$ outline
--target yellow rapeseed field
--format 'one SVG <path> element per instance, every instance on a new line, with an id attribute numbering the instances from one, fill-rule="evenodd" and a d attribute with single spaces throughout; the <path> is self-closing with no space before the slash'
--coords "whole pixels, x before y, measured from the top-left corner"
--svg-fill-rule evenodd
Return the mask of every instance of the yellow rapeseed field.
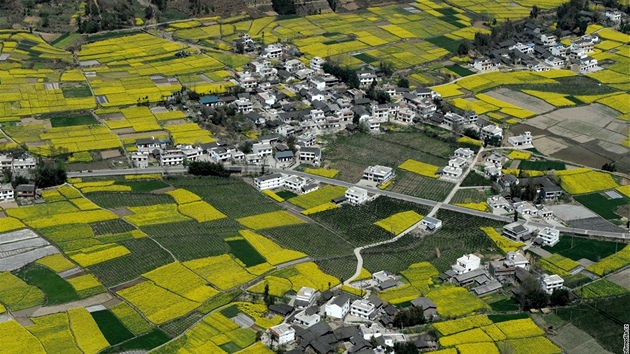
<path id="1" fill-rule="evenodd" d="M 339 171 L 335 169 L 317 168 L 305 168 L 304 172 L 324 177 L 330 178 L 334 178 L 339 172 Z"/>
<path id="2" fill-rule="evenodd" d="M 418 214 L 414 211 L 408 211 L 395 214 L 389 217 L 376 222 L 374 224 L 381 227 L 387 231 L 397 235 L 401 233 L 414 225 L 419 222 L 423 219 L 422 215 Z"/>
<path id="3" fill-rule="evenodd" d="M 143 277 L 153 281 L 157 285 L 162 287 L 190 300 L 197 302 L 203 302 L 218 294 L 218 291 L 208 286 L 202 278 L 189 269 L 185 267 L 179 262 L 174 262 L 156 269 L 144 274 Z"/>
<path id="4" fill-rule="evenodd" d="M 45 349 L 37 338 L 21 325 L 14 320 L 11 320 L 0 323 L 0 332 L 3 338 L 2 347 L 7 349 L 7 353 L 16 354 L 22 353 L 37 354 L 46 354 Z"/>
<path id="5" fill-rule="evenodd" d="M 270 190 L 263 190 L 263 194 L 267 195 L 268 196 L 277 202 L 279 202 L 280 203 L 284 201 L 284 199 L 274 192 Z"/>
<path id="6" fill-rule="evenodd" d="M 495 341 L 487 335 L 482 329 L 478 328 L 473 329 L 451 335 L 442 337 L 439 340 L 440 345 L 446 347 L 451 347 L 462 344 L 472 343 L 491 342 Z"/>
<path id="7" fill-rule="evenodd" d="M 247 272 L 237 261 L 227 254 L 199 259 L 184 262 L 185 266 L 190 269 L 221 290 L 226 290 L 242 284 L 255 278 L 255 276 Z"/>
<path id="8" fill-rule="evenodd" d="M 271 265 L 276 265 L 288 262 L 294 260 L 306 257 L 306 254 L 294 250 L 284 249 L 271 240 L 263 236 L 248 230 L 242 230 L 238 232 L 259 252 Z"/>
<path id="9" fill-rule="evenodd" d="M 584 194 L 604 190 L 617 188 L 619 186 L 609 174 L 597 171 L 590 170 L 582 173 L 561 175 L 561 187 L 570 194 Z"/>
<path id="10" fill-rule="evenodd" d="M 531 153 L 527 152 L 520 151 L 516 150 L 512 150 L 508 156 L 506 156 L 510 159 L 524 160 L 528 160 L 531 156 Z"/>
<path id="11" fill-rule="evenodd" d="M 468 343 L 466 344 L 457 345 L 456 347 L 459 354 L 476 354 L 480 353 L 489 354 L 498 354 L 500 353 L 498 349 L 494 343 Z"/>
<path id="12" fill-rule="evenodd" d="M 2 233 L 15 230 L 24 228 L 26 227 L 20 220 L 10 217 L 3 217 L 5 218 L 0 218 L 0 233 Z"/>
<path id="13" fill-rule="evenodd" d="M 327 202 L 329 203 L 322 204 L 302 211 L 303 216 L 304 215 L 310 215 L 324 211 L 330 210 L 338 208 L 337 204 L 333 202 Z"/>
<path id="14" fill-rule="evenodd" d="M 277 211 L 237 219 L 238 222 L 244 226 L 254 230 L 259 230 L 269 228 L 307 223 L 305 221 L 283 210 Z"/>
<path id="15" fill-rule="evenodd" d="M 179 212 L 200 222 L 205 222 L 212 221 L 220 219 L 227 218 L 227 216 L 203 200 L 195 202 L 184 204 L 180 204 L 178 207 Z"/>
<path id="16" fill-rule="evenodd" d="M 174 198 L 176 203 L 179 204 L 185 204 L 199 201 L 202 199 L 197 195 L 187 190 L 180 188 L 174 190 L 166 192 L 165 194 L 167 194 Z"/>
<path id="17" fill-rule="evenodd" d="M 587 270 L 595 274 L 602 276 L 608 274 L 629 264 L 630 264 L 630 245 L 627 245 L 620 251 L 602 259 L 587 268 Z"/>
<path id="18" fill-rule="evenodd" d="M 156 204 L 156 205 L 132 207 L 127 208 L 135 214 L 133 215 L 123 216 L 126 220 L 137 226 L 143 226 L 179 222 L 192 220 L 187 217 L 179 213 L 177 204 Z"/>
<path id="19" fill-rule="evenodd" d="M 199 303 L 191 301 L 165 289 L 156 285 L 150 281 L 146 281 L 141 283 L 117 292 L 122 297 L 128 301 L 141 311 L 150 321 L 156 324 L 161 324 L 182 316 L 190 312 L 199 306 Z"/>
<path id="20" fill-rule="evenodd" d="M 287 292 L 292 289 L 292 283 L 287 279 L 274 276 L 270 275 L 265 277 L 264 280 L 249 288 L 248 291 L 255 293 L 262 294 L 267 284 L 269 288 L 269 294 L 278 297 L 282 297 Z"/>
<path id="21" fill-rule="evenodd" d="M 37 337 L 44 347 L 47 353 L 58 353 L 79 354 L 83 353 L 79 349 L 71 332 L 68 316 L 65 312 L 31 318 L 33 325 L 28 326 L 28 331 Z"/>
<path id="22" fill-rule="evenodd" d="M 112 243 L 110 244 L 104 244 L 82 249 L 79 251 L 70 253 L 69 257 L 83 267 L 87 267 L 129 254 L 130 252 L 125 246 Z"/>
<path id="23" fill-rule="evenodd" d="M 436 174 L 439 168 L 438 166 L 433 165 L 414 160 L 410 159 L 397 167 L 402 169 L 431 178 L 437 178 Z"/>
<path id="24" fill-rule="evenodd" d="M 522 242 L 516 242 L 509 239 L 501 235 L 492 227 L 481 227 L 480 229 L 495 243 L 497 247 L 505 253 L 515 251 L 526 245 Z"/>
<path id="25" fill-rule="evenodd" d="M 332 199 L 345 195 L 346 189 L 345 187 L 337 186 L 325 186 L 309 193 L 298 196 L 288 199 L 289 203 L 296 205 L 304 209 L 308 209 L 313 208 L 326 203 L 330 203 Z"/>
<path id="26" fill-rule="evenodd" d="M 76 265 L 70 261 L 61 254 L 60 253 L 52 255 L 46 256 L 36 261 L 36 263 L 43 265 L 47 267 L 56 272 L 62 272 L 70 269 L 75 267 Z"/>
<path id="27" fill-rule="evenodd" d="M 502 322 L 496 324 L 497 327 L 505 334 L 508 339 L 523 338 L 533 337 L 543 335 L 545 332 L 534 323 L 529 317 L 525 319 L 521 319 Z"/>
<path id="28" fill-rule="evenodd" d="M 448 335 L 484 326 L 492 325 L 493 323 L 488 317 L 487 315 L 479 315 L 477 316 L 472 316 L 443 322 L 439 322 L 432 325 L 443 335 Z"/>
<path id="29" fill-rule="evenodd" d="M 453 286 L 444 286 L 432 289 L 426 296 L 434 302 L 437 306 L 438 314 L 444 318 L 448 318 L 457 317 L 472 313 L 487 307 L 485 303 L 465 288 Z"/>
<path id="30" fill-rule="evenodd" d="M 68 310 L 70 326 L 79 347 L 85 354 L 95 354 L 110 345 L 105 338 L 93 318 L 87 310 L 82 308 Z"/>
<path id="31" fill-rule="evenodd" d="M 544 336 L 537 336 L 535 337 L 519 339 L 509 339 L 508 341 L 514 349 L 515 354 L 527 354 L 531 353 L 542 354 L 560 354 L 564 351 Z"/>

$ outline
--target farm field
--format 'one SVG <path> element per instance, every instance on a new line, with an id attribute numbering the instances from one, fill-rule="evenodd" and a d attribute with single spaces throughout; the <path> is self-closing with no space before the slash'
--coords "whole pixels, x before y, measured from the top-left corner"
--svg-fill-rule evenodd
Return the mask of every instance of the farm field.
<path id="1" fill-rule="evenodd" d="M 544 249 L 552 253 L 556 253 L 563 256 L 571 259 L 575 261 L 585 258 L 591 261 L 595 262 L 613 254 L 618 250 L 621 250 L 625 245 L 625 244 L 606 241 L 601 241 L 593 240 L 581 237 L 561 235 L 559 242 L 554 247 L 543 246 Z"/>

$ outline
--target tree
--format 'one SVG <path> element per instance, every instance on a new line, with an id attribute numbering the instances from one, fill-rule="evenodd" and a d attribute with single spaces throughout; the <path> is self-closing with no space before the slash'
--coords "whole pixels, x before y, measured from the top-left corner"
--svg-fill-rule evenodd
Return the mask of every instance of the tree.
<path id="1" fill-rule="evenodd" d="M 535 19 L 537 18 L 539 13 L 539 9 L 537 5 L 533 5 L 532 10 L 530 12 L 530 18 Z"/>
<path id="2" fill-rule="evenodd" d="M 393 321 L 395 326 L 404 327 L 409 327 L 417 325 L 424 324 L 426 321 L 423 310 L 421 307 L 412 306 L 412 307 L 399 311 L 395 316 Z"/>
<path id="3" fill-rule="evenodd" d="M 64 184 L 67 180 L 67 175 L 66 171 L 65 166 L 62 162 L 44 162 L 40 160 L 34 171 L 35 181 L 35 185 L 39 188 L 45 188 L 59 185 Z"/>
<path id="4" fill-rule="evenodd" d="M 188 169 L 188 173 L 199 176 L 207 176 L 230 177 L 231 172 L 225 169 L 225 167 L 221 164 L 209 162 L 194 161 L 189 164 Z"/>
<path id="5" fill-rule="evenodd" d="M 463 56 L 468 55 L 468 54 L 470 50 L 470 44 L 467 40 L 463 40 L 458 47 L 457 52 L 458 56 Z"/>
<path id="6" fill-rule="evenodd" d="M 400 87 L 405 88 L 409 88 L 410 84 L 409 85 L 409 80 L 405 77 L 401 76 L 398 78 L 397 85 Z"/>
<path id="7" fill-rule="evenodd" d="M 566 289 L 557 289 L 551 294 L 550 298 L 550 302 L 552 306 L 564 306 L 568 304 L 570 300 L 570 295 L 568 290 Z"/>
<path id="8" fill-rule="evenodd" d="M 420 352 L 419 351 L 416 346 L 413 342 L 396 342 L 394 345 L 394 350 L 396 354 L 417 354 Z"/>
<path id="9" fill-rule="evenodd" d="M 253 144 L 252 141 L 248 140 L 246 141 L 244 141 L 239 144 L 239 150 L 246 154 L 251 153 Z"/>
<path id="10" fill-rule="evenodd" d="M 524 310 L 528 310 L 532 308 L 539 308 L 547 306 L 549 302 L 549 295 L 544 291 L 543 291 L 539 282 L 536 278 L 530 274 L 524 278 L 520 288 L 521 290 L 519 297 L 519 301 Z"/>
<path id="11" fill-rule="evenodd" d="M 389 77 L 393 74 L 394 70 L 394 68 L 393 63 L 392 63 L 388 61 L 381 61 L 379 65 L 379 69 L 385 76 Z"/>
<path id="12" fill-rule="evenodd" d="M 297 10 L 295 4 L 292 0 L 272 0 L 272 6 L 273 10 L 277 12 L 280 15 L 293 15 L 297 13 Z"/>
<path id="13" fill-rule="evenodd" d="M 609 162 L 611 163 L 605 163 L 602 167 L 601 169 L 605 171 L 614 172 L 618 171 L 617 170 L 614 162 Z"/>

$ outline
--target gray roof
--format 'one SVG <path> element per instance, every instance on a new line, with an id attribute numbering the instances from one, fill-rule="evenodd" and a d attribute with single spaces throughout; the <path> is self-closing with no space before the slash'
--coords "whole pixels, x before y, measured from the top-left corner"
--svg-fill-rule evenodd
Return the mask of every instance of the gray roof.
<path id="1" fill-rule="evenodd" d="M 331 304 L 336 305 L 342 307 L 345 303 L 349 301 L 349 297 L 346 295 L 342 293 L 336 297 L 331 301 Z"/>
<path id="2" fill-rule="evenodd" d="M 300 150 L 300 151 L 305 152 L 310 152 L 312 153 L 319 154 L 321 153 L 321 149 L 317 147 L 302 147 Z"/>
<path id="3" fill-rule="evenodd" d="M 425 297 L 418 297 L 418 298 L 411 300 L 411 304 L 416 307 L 420 307 L 424 310 L 428 309 L 429 308 L 437 308 L 433 301 Z"/>
<path id="4" fill-rule="evenodd" d="M 398 282 L 396 279 L 387 279 L 379 284 L 379 287 L 384 290 L 396 286 Z"/>
<path id="5" fill-rule="evenodd" d="M 263 175 L 265 176 L 258 177 L 259 180 L 264 181 L 273 179 L 277 178 L 281 178 L 283 176 L 279 173 L 272 173 L 274 174 Z"/>
<path id="6" fill-rule="evenodd" d="M 293 152 L 290 150 L 286 151 L 280 151 L 276 153 L 276 158 L 293 158 L 294 156 Z"/>
<path id="7" fill-rule="evenodd" d="M 454 276 L 455 280 L 459 283 L 470 281 L 479 276 L 484 274 L 484 270 L 480 268 L 468 272 L 460 275 Z"/>
<path id="8" fill-rule="evenodd" d="M 502 288 L 502 286 L 500 282 L 496 281 L 492 281 L 492 282 L 487 283 L 478 287 L 472 289 L 472 290 L 477 296 L 481 296 L 497 290 Z"/>

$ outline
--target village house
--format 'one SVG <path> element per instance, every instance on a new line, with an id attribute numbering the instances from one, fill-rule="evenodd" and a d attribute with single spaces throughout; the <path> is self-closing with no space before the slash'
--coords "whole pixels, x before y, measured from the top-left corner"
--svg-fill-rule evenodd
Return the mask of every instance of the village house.
<path id="1" fill-rule="evenodd" d="M 294 155 L 293 151 L 289 150 L 285 151 L 277 151 L 275 154 L 275 159 L 279 162 L 290 162 L 294 160 Z"/>
<path id="2" fill-rule="evenodd" d="M 488 139 L 497 138 L 502 139 L 503 137 L 503 130 L 499 127 L 496 125 L 494 125 L 490 124 L 492 125 L 487 125 L 483 127 L 480 131 L 480 137 L 482 141 Z"/>
<path id="3" fill-rule="evenodd" d="M 622 12 L 617 9 L 613 8 L 606 8 L 605 13 L 605 15 L 610 21 L 615 22 L 620 22 L 622 17 Z"/>
<path id="4" fill-rule="evenodd" d="M 312 306 L 297 313 L 293 318 L 293 322 L 305 327 L 310 327 L 320 322 L 321 316 L 317 312 L 317 306 Z"/>
<path id="5" fill-rule="evenodd" d="M 298 152 L 298 159 L 302 162 L 312 164 L 319 167 L 321 160 L 321 149 L 317 147 L 301 147 Z"/>
<path id="6" fill-rule="evenodd" d="M 14 157 L 10 154 L 0 154 L 0 169 L 11 168 L 12 168 L 13 158 Z"/>
<path id="7" fill-rule="evenodd" d="M 350 307 L 350 314 L 353 316 L 365 319 L 373 319 L 376 314 L 375 309 L 376 309 L 375 305 L 371 303 L 365 299 L 358 299 L 353 301 Z"/>
<path id="8" fill-rule="evenodd" d="M 539 231 L 537 237 L 541 238 L 545 246 L 553 246 L 559 242 L 559 237 L 560 235 L 559 230 L 548 227 L 545 227 L 543 230 Z"/>
<path id="9" fill-rule="evenodd" d="M 13 187 L 11 183 L 4 183 L 0 184 L 0 203 L 13 201 L 15 196 L 15 192 Z"/>
<path id="10" fill-rule="evenodd" d="M 373 81 L 377 80 L 377 78 L 376 74 L 373 70 L 369 70 L 365 69 L 364 70 L 358 71 L 356 75 L 357 75 L 360 82 L 361 86 L 367 86 L 371 85 Z"/>
<path id="11" fill-rule="evenodd" d="M 456 260 L 456 264 L 451 267 L 453 272 L 458 275 L 466 273 L 474 270 L 480 268 L 480 261 L 481 261 L 479 257 L 473 254 L 467 254 L 469 255 L 464 255 Z"/>
<path id="12" fill-rule="evenodd" d="M 334 297 L 326 303 L 325 308 L 325 312 L 326 316 L 338 319 L 343 319 L 350 310 L 350 299 L 347 295 L 343 293 Z"/>
<path id="13" fill-rule="evenodd" d="M 317 56 L 311 59 L 309 63 L 309 67 L 313 70 L 319 71 L 323 70 L 323 66 L 325 63 L 325 59 L 324 61 L 321 57 L 317 57 Z"/>
<path id="14" fill-rule="evenodd" d="M 273 150 L 272 146 L 268 143 L 256 143 L 252 145 L 252 152 L 258 156 L 263 157 L 268 156 L 272 154 Z"/>
<path id="15" fill-rule="evenodd" d="M 397 281 L 395 277 L 391 275 L 384 271 L 379 271 L 377 272 L 372 274 L 372 280 L 376 282 L 377 286 L 382 290 L 387 290 L 385 289 L 391 288 L 397 285 Z"/>
<path id="16" fill-rule="evenodd" d="M 411 300 L 411 306 L 422 308 L 425 319 L 431 319 L 437 316 L 437 307 L 433 301 L 425 297 L 419 297 Z"/>
<path id="17" fill-rule="evenodd" d="M 370 166 L 364 170 L 363 175 L 363 179 L 366 180 L 376 182 L 379 184 L 385 183 L 392 179 L 395 175 L 392 168 L 378 165 Z"/>
<path id="18" fill-rule="evenodd" d="M 564 279 L 559 276 L 555 274 L 551 275 L 542 275 L 541 280 L 542 290 L 549 294 L 552 294 L 555 290 L 563 288 L 564 283 Z"/>
<path id="19" fill-rule="evenodd" d="M 355 205 L 359 205 L 365 203 L 368 199 L 368 194 L 367 190 L 357 187 L 353 186 L 353 187 L 348 188 L 345 193 L 345 196 L 350 204 Z"/>
<path id="20" fill-rule="evenodd" d="M 553 56 L 557 57 L 566 58 L 567 56 L 567 52 L 568 48 L 562 44 L 557 44 L 555 45 L 550 47 L 549 50 Z"/>
<path id="21" fill-rule="evenodd" d="M 179 165 L 183 164 L 185 157 L 184 153 L 178 149 L 169 149 L 161 152 L 159 156 L 160 160 L 160 166 L 170 166 Z"/>
<path id="22" fill-rule="evenodd" d="M 513 206 L 516 211 L 520 216 L 524 217 L 529 216 L 533 216 L 537 215 L 537 211 L 536 207 L 531 204 L 530 202 L 526 201 L 522 201 L 514 203 L 513 202 Z"/>
<path id="23" fill-rule="evenodd" d="M 308 307 L 312 305 L 315 301 L 319 294 L 315 289 L 308 287 L 301 287 L 297 293 L 294 300 L 294 308 L 300 309 Z"/>
<path id="24" fill-rule="evenodd" d="M 496 210 L 503 213 L 512 213 L 514 210 L 512 204 L 506 200 L 503 196 L 495 195 L 495 196 L 488 197 L 486 202 L 491 210 L 494 211 Z"/>
<path id="25" fill-rule="evenodd" d="M 254 185 L 257 189 L 261 191 L 269 189 L 273 189 L 281 187 L 284 185 L 283 177 L 279 172 L 255 178 L 254 181 Z"/>
<path id="26" fill-rule="evenodd" d="M 263 49 L 263 53 L 261 54 L 261 58 L 270 59 L 277 59 L 282 57 L 283 53 L 283 49 L 282 45 L 274 43 L 268 45 Z"/>
<path id="27" fill-rule="evenodd" d="M 456 149 L 454 153 L 455 157 L 464 159 L 467 161 L 471 161 L 472 159 L 475 155 L 474 151 L 468 148 L 463 148 L 459 147 L 461 148 Z"/>
<path id="28" fill-rule="evenodd" d="M 450 166 L 450 165 L 439 169 L 437 173 L 438 174 L 449 179 L 456 179 L 460 177 L 463 173 L 463 169 L 458 167 Z"/>
<path id="29" fill-rule="evenodd" d="M 149 163 L 149 153 L 135 152 L 134 151 L 131 155 L 132 164 L 137 168 L 147 168 Z"/>
<path id="30" fill-rule="evenodd" d="M 525 241 L 531 239 L 531 231 L 518 222 L 515 222 L 508 224 L 503 227 L 503 234 L 509 238 L 515 241 Z"/>
<path id="31" fill-rule="evenodd" d="M 465 124 L 465 119 L 461 115 L 451 112 L 447 112 L 444 116 L 444 118 L 443 123 L 449 127 L 453 128 L 454 127 L 461 126 Z"/>
<path id="32" fill-rule="evenodd" d="M 471 65 L 473 68 L 481 72 L 494 71 L 499 69 L 499 65 L 490 59 L 486 57 L 479 59 L 475 59 Z"/>
<path id="33" fill-rule="evenodd" d="M 269 329 L 269 333 L 271 334 L 272 341 L 277 345 L 281 345 L 295 341 L 295 331 L 292 327 L 285 323 L 283 323 L 276 326 L 274 326 Z"/>
<path id="34" fill-rule="evenodd" d="M 508 143 L 513 146 L 515 147 L 528 146 L 532 145 L 532 137 L 531 132 L 527 131 L 526 132 L 517 136 L 509 137 L 508 139 Z"/>
<path id="35" fill-rule="evenodd" d="M 16 198 L 27 199 L 34 199 L 36 195 L 36 188 L 34 184 L 19 184 L 15 189 L 14 194 Z"/>
<path id="36" fill-rule="evenodd" d="M 414 118 L 416 117 L 416 113 L 408 107 L 403 107 L 401 108 L 400 108 L 395 116 L 394 120 L 405 124 L 413 124 L 414 122 Z"/>
<path id="37" fill-rule="evenodd" d="M 283 181 L 283 186 L 289 189 L 294 192 L 298 193 L 302 193 L 302 188 L 307 184 L 307 180 L 305 178 L 298 176 L 287 176 Z"/>
<path id="38" fill-rule="evenodd" d="M 442 221 L 436 218 L 428 216 L 426 216 L 421 220 L 420 224 L 426 229 L 431 231 L 436 230 L 442 227 Z"/>

